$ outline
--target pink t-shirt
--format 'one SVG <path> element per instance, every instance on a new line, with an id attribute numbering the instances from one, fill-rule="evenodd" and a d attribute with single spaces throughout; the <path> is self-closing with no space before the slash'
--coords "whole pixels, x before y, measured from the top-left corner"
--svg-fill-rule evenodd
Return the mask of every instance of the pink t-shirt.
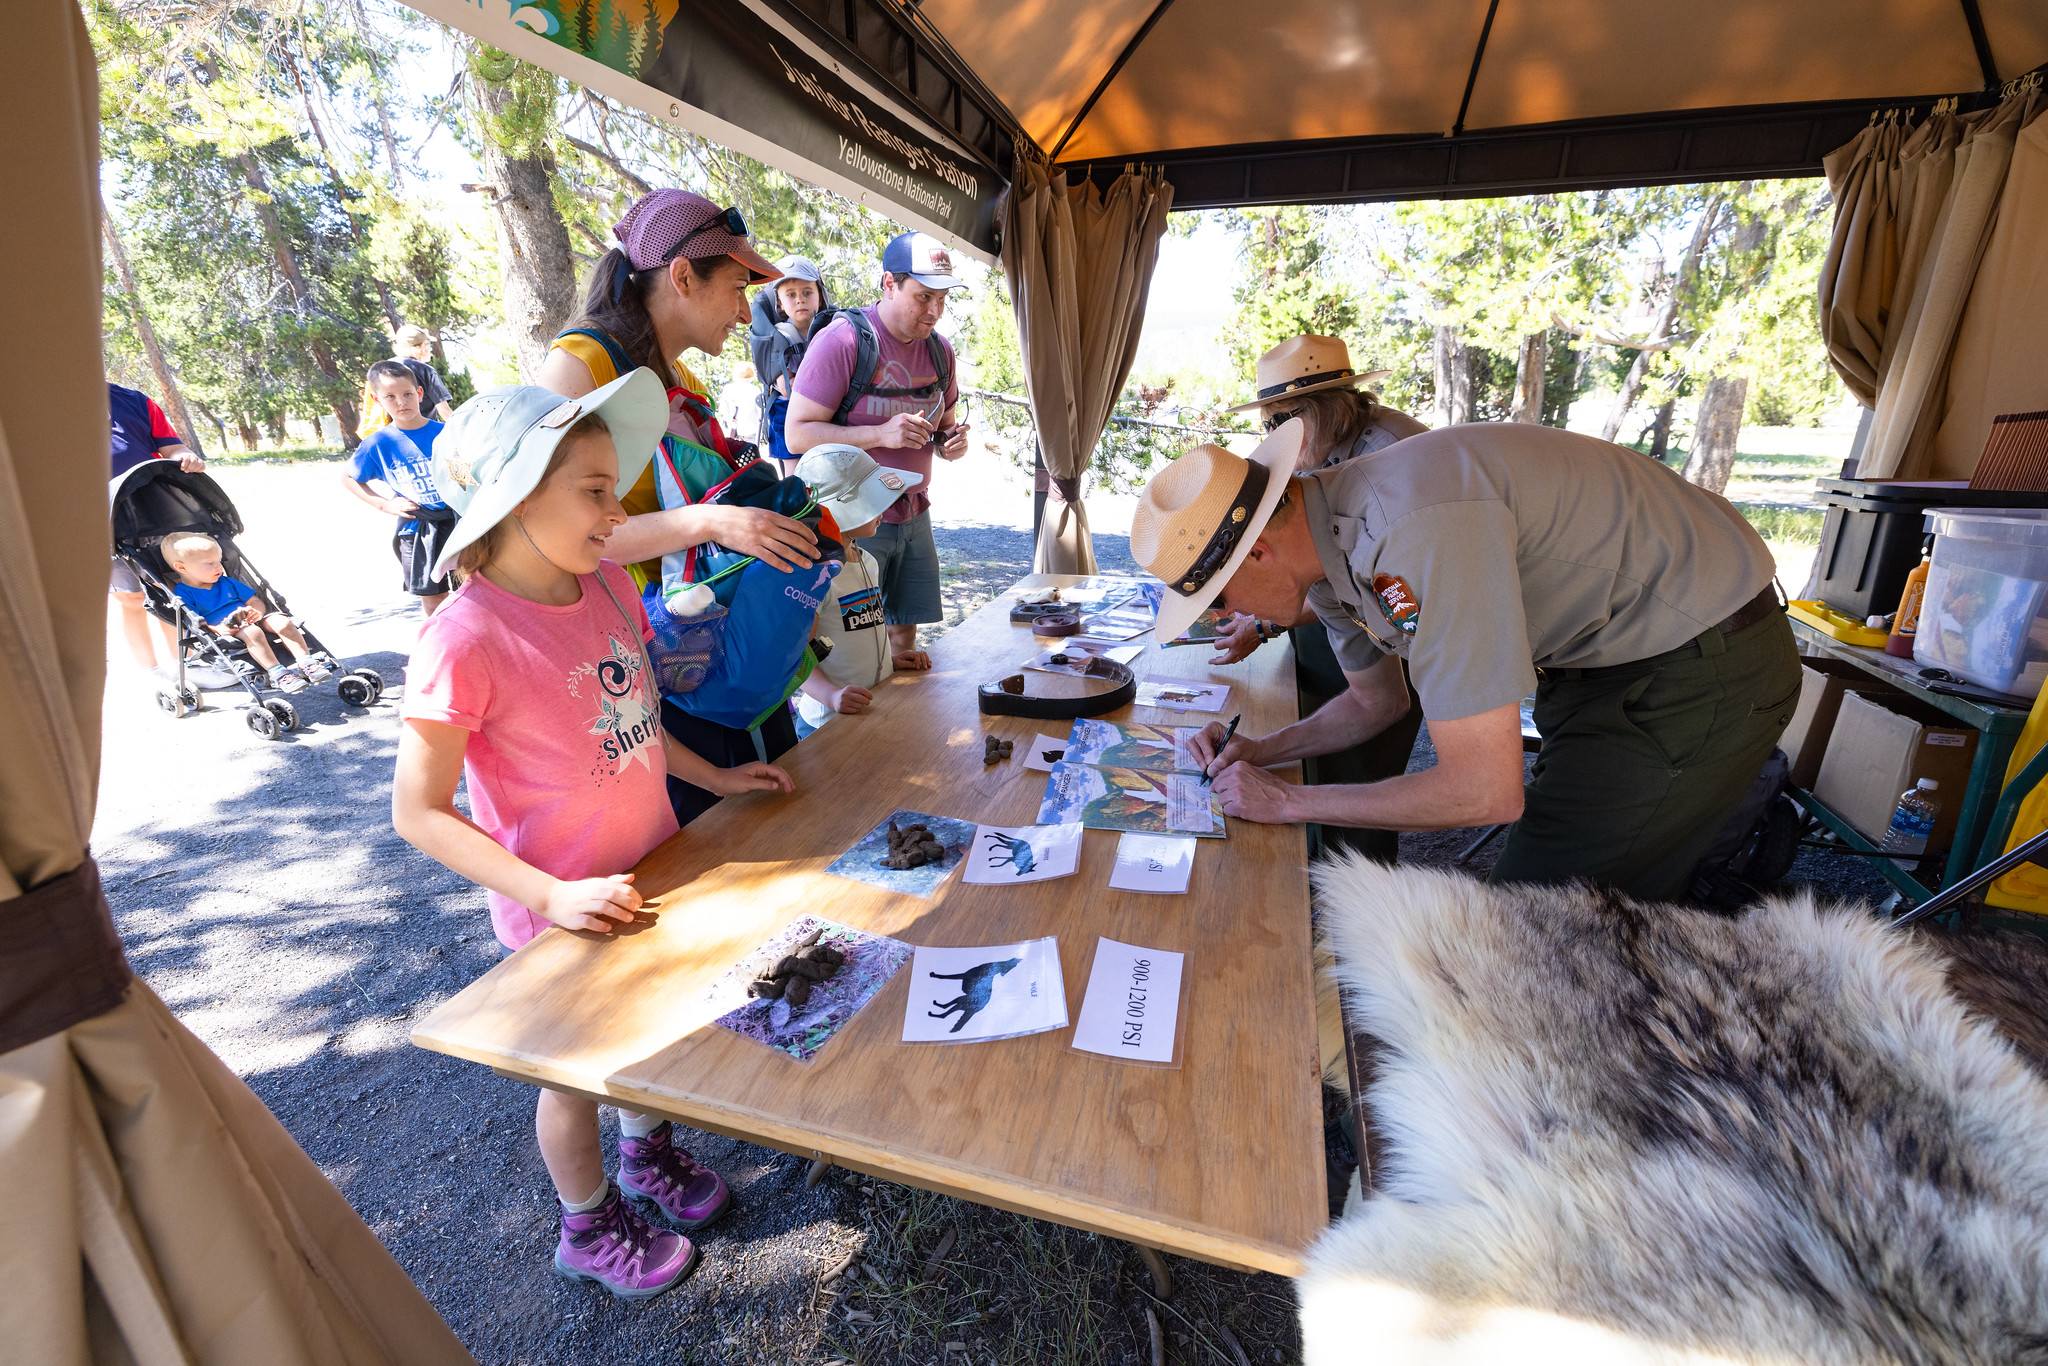
<path id="1" fill-rule="evenodd" d="M 582 599 L 570 607 L 535 603 L 473 575 L 423 624 L 408 668 L 403 717 L 441 722 L 470 730 L 464 763 L 473 817 L 478 825 L 518 858 L 558 878 L 577 879 L 625 872 L 678 828 L 668 797 L 658 698 L 646 676 L 640 642 L 652 634 L 633 583 L 621 567 L 606 561 L 600 567 L 620 600 L 617 608 L 593 575 L 580 576 Z M 550 923 L 506 896 L 489 893 L 493 927 L 500 941 L 516 950 Z"/>
<path id="2" fill-rule="evenodd" d="M 925 397 L 884 398 L 870 391 L 849 414 L 845 426 L 881 426 L 899 413 L 929 412 L 938 397 L 937 378 L 927 341 L 897 342 L 880 320 L 878 306 L 865 309 L 878 341 L 877 365 L 871 388 L 923 390 Z M 849 390 L 858 342 L 852 323 L 836 319 L 810 341 L 794 383 L 795 392 L 835 410 Z M 896 500 L 881 518 L 886 523 L 909 521 L 927 510 L 935 447 L 929 443 L 918 449 L 877 447 L 868 451 L 878 464 L 919 474 L 922 481 Z M 943 397 L 948 407 L 958 399 L 958 369 L 950 341 L 939 335 L 951 375 Z"/>

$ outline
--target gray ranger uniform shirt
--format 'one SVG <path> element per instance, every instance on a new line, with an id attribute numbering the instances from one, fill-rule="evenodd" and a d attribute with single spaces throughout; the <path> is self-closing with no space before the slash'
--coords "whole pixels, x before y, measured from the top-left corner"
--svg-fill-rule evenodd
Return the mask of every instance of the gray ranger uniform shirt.
<path id="1" fill-rule="evenodd" d="M 1392 653 L 1405 657 L 1428 718 L 1455 719 L 1518 703 L 1536 689 L 1536 667 L 1607 667 L 1670 651 L 1730 615 L 1774 578 L 1774 562 L 1762 540 L 1730 503 L 1641 454 L 1566 430 L 1521 424 L 1465 424 L 1415 435 L 1373 454 L 1298 477 L 1296 485 L 1326 578 L 1307 594 L 1345 670 L 1360 673 Z"/>

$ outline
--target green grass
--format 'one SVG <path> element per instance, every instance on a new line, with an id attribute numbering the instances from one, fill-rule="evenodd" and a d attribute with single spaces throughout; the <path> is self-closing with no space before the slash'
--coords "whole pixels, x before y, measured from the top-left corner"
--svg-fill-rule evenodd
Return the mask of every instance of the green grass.
<path id="1" fill-rule="evenodd" d="M 1818 508 L 1803 508 L 1769 504 L 1738 504 L 1738 509 L 1767 542 L 1808 545 L 1819 545 L 1825 510 Z"/>
<path id="2" fill-rule="evenodd" d="M 206 457 L 210 465 L 241 466 L 278 462 L 323 462 L 341 459 L 346 454 L 342 450 L 320 446 L 294 446 L 274 449 L 265 449 L 250 453 L 235 451 L 209 453 Z"/>
<path id="3" fill-rule="evenodd" d="M 1116 1366 L 1149 1357 L 1148 1309 L 1158 1318 L 1168 1363 L 1234 1363 L 1233 1341 L 1256 1366 L 1300 1360 L 1292 1292 L 1281 1278 L 1238 1274 L 1176 1257 L 1172 1262 L 1175 1284 L 1172 1299 L 1158 1299 L 1136 1250 L 1119 1241 L 889 1183 L 835 1173 L 835 1179 L 860 1182 L 860 1241 L 851 1266 L 818 1292 L 823 1357 L 856 1363 L 963 1362 L 973 1366 Z"/>

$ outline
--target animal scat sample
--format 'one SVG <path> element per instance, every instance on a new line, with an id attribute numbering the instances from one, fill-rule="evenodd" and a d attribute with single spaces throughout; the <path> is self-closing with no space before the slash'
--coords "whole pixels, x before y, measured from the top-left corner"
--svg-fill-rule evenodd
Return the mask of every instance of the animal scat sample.
<path id="1" fill-rule="evenodd" d="M 886 836 L 888 853 L 880 862 L 885 867 L 898 870 L 905 870 L 942 862 L 945 856 L 945 847 L 924 823 L 916 823 L 901 829 L 891 820 Z"/>
<path id="2" fill-rule="evenodd" d="M 988 765 L 1007 760 L 1012 756 L 1014 742 L 988 734 L 985 738 L 984 764 Z"/>
<path id="3" fill-rule="evenodd" d="M 798 947 L 798 952 L 784 957 L 771 969 L 748 984 L 749 997 L 787 1000 L 793 1007 L 806 1004 L 814 983 L 830 979 L 845 962 L 844 952 L 834 946 L 818 942 L 823 930 L 810 934 Z"/>

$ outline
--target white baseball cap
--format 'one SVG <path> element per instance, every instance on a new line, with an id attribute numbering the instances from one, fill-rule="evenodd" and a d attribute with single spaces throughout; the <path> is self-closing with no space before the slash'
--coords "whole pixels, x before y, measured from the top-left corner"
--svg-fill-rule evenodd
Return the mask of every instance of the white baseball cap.
<path id="1" fill-rule="evenodd" d="M 867 452 L 851 445 L 828 443 L 812 448 L 799 459 L 796 471 L 818 502 L 844 530 L 861 526 L 881 515 L 911 488 L 923 481 L 919 473 L 880 466 Z"/>
<path id="2" fill-rule="evenodd" d="M 476 395 L 455 412 L 434 444 L 431 461 L 435 486 L 459 518 L 433 567 L 433 577 L 444 578 L 460 553 L 500 522 L 539 485 L 555 450 L 578 420 L 595 412 L 609 427 L 621 471 L 616 493 L 623 498 L 647 466 L 670 420 L 666 390 L 653 371 L 642 367 L 576 400 L 537 386 L 503 385 Z"/>
<path id="3" fill-rule="evenodd" d="M 965 283 L 951 273 L 953 268 L 949 251 L 939 240 L 925 233 L 912 231 L 899 234 L 888 243 L 883 254 L 882 269 L 889 274 L 908 274 L 920 284 L 930 289 L 947 290 L 960 287 Z"/>

